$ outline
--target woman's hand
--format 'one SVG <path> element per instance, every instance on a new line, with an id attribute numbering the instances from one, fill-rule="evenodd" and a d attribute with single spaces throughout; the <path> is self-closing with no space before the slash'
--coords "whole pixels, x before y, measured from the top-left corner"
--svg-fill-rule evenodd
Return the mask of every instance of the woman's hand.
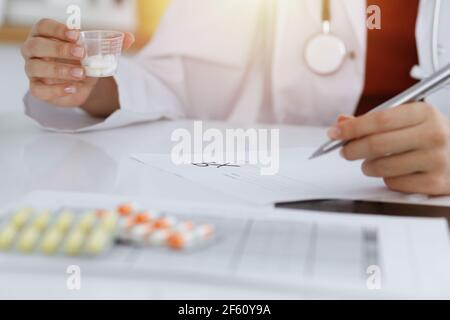
<path id="1" fill-rule="evenodd" d="M 25 70 L 30 82 L 30 91 L 32 95 L 39 99 L 61 107 L 74 107 L 89 104 L 88 100 L 97 86 L 111 88 L 115 88 L 114 80 L 110 78 L 99 79 L 86 77 L 85 72 L 81 65 L 81 61 L 86 54 L 85 49 L 77 44 L 80 34 L 78 30 L 69 30 L 65 25 L 49 19 L 44 19 L 35 24 L 21 50 L 25 61 Z M 133 35 L 127 33 L 124 42 L 124 50 L 128 49 L 134 41 Z M 106 98 L 113 96 L 110 91 Z M 95 115 L 95 108 L 91 108 Z"/>
<path id="2" fill-rule="evenodd" d="M 357 118 L 341 116 L 335 126 L 329 130 L 328 134 L 331 139 L 350 141 L 341 151 L 341 155 L 348 160 L 365 160 L 362 169 L 367 176 L 383 178 L 387 186 L 393 190 L 411 193 L 420 193 L 430 195 L 450 195 L 450 121 L 436 109 L 426 103 L 414 103 L 382 111 L 370 113 Z"/>

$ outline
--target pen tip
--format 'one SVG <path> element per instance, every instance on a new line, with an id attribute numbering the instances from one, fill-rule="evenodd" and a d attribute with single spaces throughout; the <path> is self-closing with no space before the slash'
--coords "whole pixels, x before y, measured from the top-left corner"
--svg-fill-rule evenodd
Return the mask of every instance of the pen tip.
<path id="1" fill-rule="evenodd" d="M 318 157 L 320 155 L 318 154 L 320 153 L 316 152 L 314 153 L 310 156 L 308 160 L 312 160 Z"/>

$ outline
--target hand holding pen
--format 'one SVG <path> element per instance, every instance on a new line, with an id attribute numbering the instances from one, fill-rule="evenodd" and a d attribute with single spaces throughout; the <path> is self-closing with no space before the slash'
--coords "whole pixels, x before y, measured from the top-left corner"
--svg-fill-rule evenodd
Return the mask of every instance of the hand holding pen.
<path id="1" fill-rule="evenodd" d="M 367 176 L 383 178 L 388 187 L 397 191 L 435 195 L 450 194 L 450 121 L 435 108 L 424 102 L 409 102 L 413 100 L 420 100 L 431 92 L 443 87 L 448 81 L 450 74 L 450 65 L 437 74 L 440 78 L 431 77 L 384 104 L 372 112 L 357 118 L 345 116 L 340 117 L 337 124 L 329 130 L 328 135 L 331 140 L 315 153 L 312 158 L 325 154 L 342 146 L 341 155 L 349 161 L 364 160 L 362 170 Z"/>

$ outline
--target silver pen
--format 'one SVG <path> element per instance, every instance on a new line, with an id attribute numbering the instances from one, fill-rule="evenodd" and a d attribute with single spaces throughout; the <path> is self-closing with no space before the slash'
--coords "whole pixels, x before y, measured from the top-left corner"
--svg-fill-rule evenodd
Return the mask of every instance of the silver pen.
<path id="1" fill-rule="evenodd" d="M 437 72 L 398 95 L 370 111 L 371 112 L 375 112 L 413 102 L 422 100 L 429 95 L 441 89 L 448 84 L 450 77 L 450 63 L 448 65 L 441 69 Z M 338 141 L 330 140 L 319 148 L 317 151 L 313 153 L 310 159 L 314 159 L 331 152 L 344 146 L 349 142 L 347 141 Z"/>

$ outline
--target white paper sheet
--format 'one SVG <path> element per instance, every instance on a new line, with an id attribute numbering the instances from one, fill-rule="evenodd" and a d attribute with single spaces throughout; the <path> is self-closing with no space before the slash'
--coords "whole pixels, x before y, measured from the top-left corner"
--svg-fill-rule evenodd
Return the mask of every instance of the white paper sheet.
<path id="1" fill-rule="evenodd" d="M 105 195 L 40 192 L 30 195 L 19 203 L 0 210 L 2 215 L 16 207 L 31 205 L 38 208 L 112 208 L 124 201 L 136 201 L 146 208 L 162 209 L 185 219 L 212 223 L 217 229 L 217 239 L 208 246 L 191 252 L 174 252 L 152 248 L 116 247 L 106 256 L 98 259 L 28 256 L 0 254 L 0 272 L 8 279 L 8 274 L 29 274 L 54 275 L 56 281 L 51 281 L 46 277 L 48 292 L 62 292 L 66 297 L 67 291 L 62 284 L 62 273 L 68 265 L 79 265 L 84 276 L 90 279 L 101 278 L 119 282 L 133 292 L 133 287 L 127 287 L 127 280 L 138 278 L 155 291 L 155 280 L 164 282 L 161 290 L 189 299 L 189 290 L 183 295 L 175 290 L 182 283 L 208 286 L 220 298 L 220 291 L 223 286 L 236 293 L 252 288 L 273 297 L 280 294 L 292 297 L 304 297 L 314 291 L 317 297 L 388 298 L 450 298 L 450 245 L 446 221 L 441 219 L 376 217 L 321 213 L 295 212 L 280 210 L 237 208 L 220 208 L 208 206 L 187 207 L 176 203 L 146 203 L 146 199 L 134 199 Z M 17 286 L 23 288 L 23 284 L 14 283 L 4 280 L 0 289 L 0 296 L 4 297 Z M 370 265 L 380 268 L 375 283 L 367 272 Z M 23 292 L 33 292 L 33 281 L 30 281 Z M 376 284 L 379 279 L 379 290 L 366 283 Z"/>
<path id="2" fill-rule="evenodd" d="M 264 205 L 287 201 L 296 201 L 325 198 L 386 200 L 404 200 L 410 196 L 390 191 L 385 186 L 382 180 L 365 177 L 361 171 L 361 162 L 348 162 L 341 158 L 337 152 L 312 160 L 308 159 L 314 150 L 306 148 L 299 148 L 295 149 L 282 149 L 280 153 L 280 169 L 278 174 L 270 176 L 264 176 L 260 174 L 260 166 L 244 164 L 238 167 L 224 167 L 218 168 L 214 166 L 201 167 L 190 164 L 175 165 L 169 155 L 151 154 L 135 154 L 130 157 L 144 164 L 178 176 L 196 183 L 240 198 L 253 204 Z"/>

